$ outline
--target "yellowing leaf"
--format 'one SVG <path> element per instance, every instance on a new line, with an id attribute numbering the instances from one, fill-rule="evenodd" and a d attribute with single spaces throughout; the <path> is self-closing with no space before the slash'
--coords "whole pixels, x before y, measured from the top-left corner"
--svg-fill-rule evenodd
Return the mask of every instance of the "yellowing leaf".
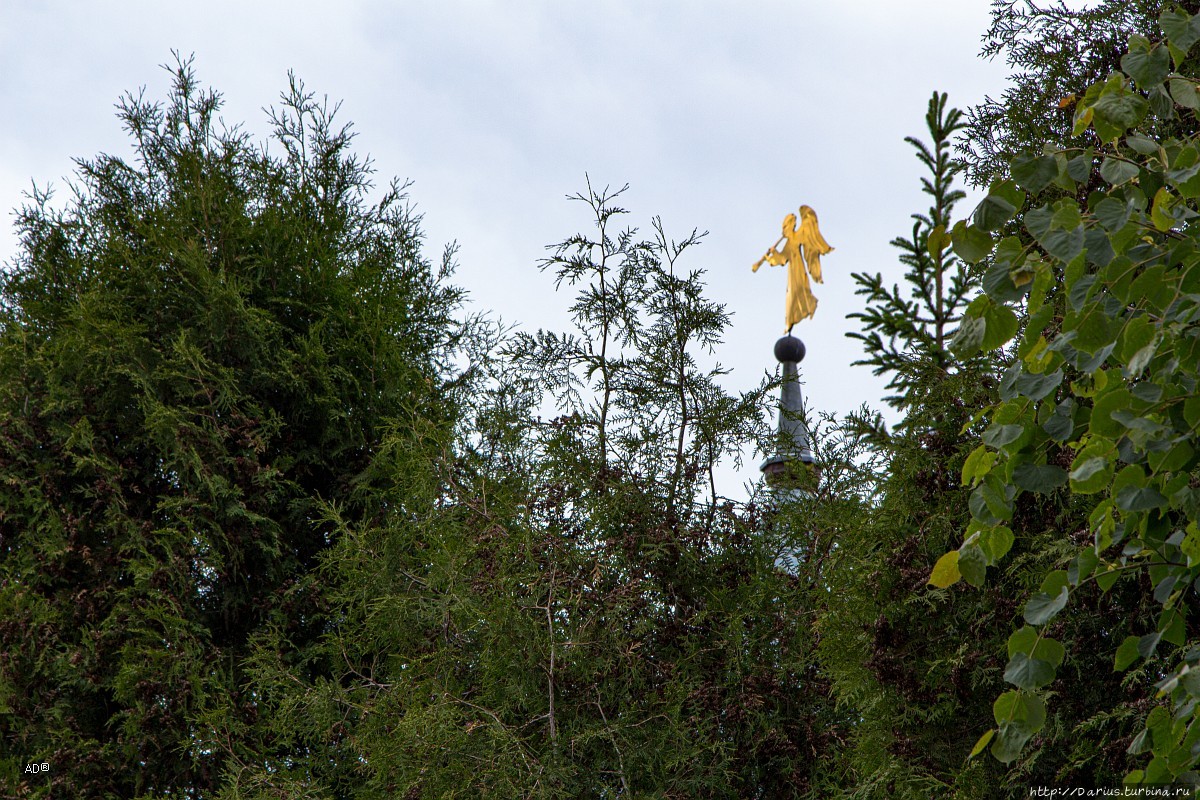
<path id="1" fill-rule="evenodd" d="M 1028 265 L 1022 265 L 1010 271 L 1010 277 L 1016 287 L 1020 287 L 1032 282 L 1035 275 L 1034 269 Z"/>
<path id="2" fill-rule="evenodd" d="M 959 552 L 956 550 L 945 553 L 936 563 L 930 576 L 928 583 L 938 588 L 945 589 L 958 582 L 962 577 L 958 566 Z"/>
<path id="3" fill-rule="evenodd" d="M 1058 106 L 1061 109 L 1068 108 L 1076 102 L 1076 98 L 1075 94 L 1070 94 L 1060 99 Z"/>
<path id="4" fill-rule="evenodd" d="M 931 257 L 938 258 L 950 242 L 951 238 L 943 225 L 938 225 L 929 232 L 926 244 Z"/>
<path id="5" fill-rule="evenodd" d="M 968 760 L 972 759 L 982 753 L 996 733 L 996 729 L 990 729 L 982 735 L 975 745 L 968 757 Z"/>

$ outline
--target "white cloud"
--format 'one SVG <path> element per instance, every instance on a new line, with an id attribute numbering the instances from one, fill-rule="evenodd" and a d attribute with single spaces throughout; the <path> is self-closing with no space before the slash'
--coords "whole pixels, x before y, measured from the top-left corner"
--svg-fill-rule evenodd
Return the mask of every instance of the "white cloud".
<path id="1" fill-rule="evenodd" d="M 933 89 L 946 90 L 960 107 L 1000 91 L 1003 69 L 974 57 L 988 20 L 986 2 L 691 2 L 480 2 L 206 3 L 202 9 L 157 2 L 60 2 L 10 7 L 0 47 L 0 96 L 9 122 L 0 131 L 5 163 L 0 176 L 0 204 L 13 208 L 31 179 L 57 181 L 71 170 L 70 158 L 125 147 L 112 107 L 119 94 L 147 83 L 149 96 L 162 97 L 170 79 L 156 66 L 170 60 L 170 48 L 195 54 L 199 77 L 226 95 L 226 117 L 261 135 L 266 129 L 261 108 L 275 102 L 290 67 L 315 91 L 340 99 L 382 175 L 415 178 L 412 196 L 424 214 L 433 258 L 450 239 L 461 242 L 459 279 L 483 305 L 529 327 L 565 325 L 568 297 L 553 297 L 551 277 L 535 270 L 545 248 L 587 224 L 585 209 L 562 198 L 582 189 L 585 171 L 597 185 L 630 183 L 631 223 L 645 225 L 657 213 L 678 236 L 697 226 L 712 233 L 693 261 L 707 269 L 712 293 L 736 315 L 720 360 L 735 369 L 734 384 L 747 387 L 774 365 L 770 347 L 782 328 L 782 278 L 778 270 L 749 275 L 749 264 L 776 238 L 781 217 L 802 203 L 813 205 L 836 252 L 827 259 L 818 315 L 796 330 L 808 342 L 807 393 L 815 406 L 840 413 L 882 395 L 882 382 L 848 363 L 860 355 L 844 315 L 858 306 L 849 273 L 882 271 L 898 281 L 902 273 L 887 242 L 910 228 L 909 214 L 926 207 L 918 185 L 921 170 L 902 137 L 922 134 L 925 103 Z M 0 261 L 12 257 L 16 239 L 0 233 Z"/>

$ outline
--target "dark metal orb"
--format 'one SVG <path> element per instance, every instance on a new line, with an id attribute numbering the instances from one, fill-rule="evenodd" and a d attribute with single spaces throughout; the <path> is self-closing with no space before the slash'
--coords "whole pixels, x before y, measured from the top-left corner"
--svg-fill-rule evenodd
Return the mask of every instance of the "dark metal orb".
<path id="1" fill-rule="evenodd" d="M 777 340 L 774 346 L 774 355 L 779 362 L 785 362 L 798 363 L 802 361 L 806 354 L 806 348 L 803 342 L 796 337 L 789 334 Z"/>

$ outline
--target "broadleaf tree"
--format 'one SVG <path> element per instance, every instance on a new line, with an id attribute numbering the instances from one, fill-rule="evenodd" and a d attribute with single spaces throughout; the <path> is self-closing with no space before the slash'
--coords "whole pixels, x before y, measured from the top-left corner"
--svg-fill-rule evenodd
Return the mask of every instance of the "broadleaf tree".
<path id="1" fill-rule="evenodd" d="M 1064 543 L 1064 558 L 1023 601 L 1023 628 L 1012 636 L 1006 679 L 1013 686 L 996 700 L 994 731 L 984 734 L 994 755 L 1007 762 L 1020 756 L 1027 741 L 1040 733 L 1068 666 L 1089 654 L 1054 646 L 1053 628 L 1099 599 L 1124 591 L 1143 609 L 1129 631 L 1115 632 L 1101 648 L 1128 690 L 1156 698 L 1139 713 L 1145 728 L 1127 747 L 1141 763 L 1126 776 L 1127 783 L 1196 782 L 1197 695 L 1194 623 L 1198 503 L 1193 479 L 1197 454 L 1196 339 L 1198 268 L 1195 163 L 1199 161 L 1193 52 L 1200 19 L 1178 8 L 1165 8 L 1153 35 L 1131 37 L 1123 69 L 1089 86 L 1074 111 L 1073 134 L 1090 131 L 1098 144 L 1087 152 L 1065 151 L 1070 158 L 1087 157 L 1089 182 L 1098 187 L 1082 201 L 1061 197 L 1047 202 L 1032 188 L 1018 223 L 1027 239 L 1012 256 L 1013 269 L 1033 274 L 1023 300 L 1028 321 L 1011 347 L 1013 355 L 973 466 L 963 477 L 980 487 L 995 486 L 998 511 L 1018 508 L 1040 484 L 1058 483 L 1087 514 L 1084 536 Z M 981 347 L 975 336 L 964 336 L 959 344 L 965 352 Z M 982 535 L 995 526 L 977 515 L 973 524 Z M 989 298 L 995 308 L 1015 306 L 1013 299 Z M 1165 116 L 1176 120 L 1167 134 L 1160 125 Z"/>
<path id="2" fill-rule="evenodd" d="M 968 758 L 1004 685 L 1011 621 L 1020 611 L 1014 599 L 1027 593 L 1064 551 L 1056 531 L 1080 521 L 1079 511 L 1055 495 L 1040 496 L 1010 514 L 1002 507 L 1003 489 L 985 495 L 964 478 L 986 460 L 976 449 L 983 426 L 979 411 L 997 401 L 1005 359 L 1001 352 L 951 352 L 951 341 L 988 336 L 1001 343 L 1019 328 L 1020 308 L 978 309 L 995 295 L 1018 299 L 1021 274 L 1001 257 L 991 258 L 993 235 L 983 228 L 950 217 L 959 195 L 952 182 L 962 167 L 947 156 L 960 117 L 935 93 L 926 119 L 931 145 L 909 138 L 928 175 L 921 183 L 934 202 L 928 214 L 918 214 L 912 237 L 898 239 L 905 282 L 887 290 L 880 276 L 856 275 L 867 307 L 851 317 L 863 323 L 864 362 L 904 391 L 890 400 L 905 416 L 890 434 L 869 416 L 859 415 L 857 427 L 886 466 L 871 490 L 876 502 L 857 522 L 845 526 L 826 579 L 832 587 L 821 612 L 821 663 L 842 702 L 855 709 L 858 721 L 850 730 L 851 751 L 842 793 L 849 797 L 923 797 L 944 793 L 962 797 L 1023 796 L 1030 785 L 1116 783 L 1130 765 L 1124 749 L 1136 712 L 1113 702 L 1120 689 L 1120 676 L 1103 679 L 1104 656 L 1078 662 L 1079 673 L 1090 677 L 1059 704 L 1038 740 L 1012 768 Z M 1082 650 L 1129 626 L 1127 613 L 1133 603 L 1070 619 L 1055 635 Z M 1015 211 L 1016 185 L 1007 185 L 975 214 L 998 229 Z M 943 555 L 975 515 L 988 516 L 992 525 L 962 548 Z M 1009 676 L 1028 684 L 1043 681 L 1045 668 L 1029 662 L 1019 664 Z M 959 580 L 982 586 L 988 565 L 1004 556 L 1009 567 L 978 592 L 965 591 Z M 1040 473 L 1020 476 L 1025 485 L 1035 484 Z M 980 321 L 994 325 L 981 332 Z"/>

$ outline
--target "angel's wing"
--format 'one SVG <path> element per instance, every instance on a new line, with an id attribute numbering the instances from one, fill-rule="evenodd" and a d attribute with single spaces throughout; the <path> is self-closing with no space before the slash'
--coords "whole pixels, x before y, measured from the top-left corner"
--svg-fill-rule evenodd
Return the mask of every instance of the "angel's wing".
<path id="1" fill-rule="evenodd" d="M 797 235 L 803 250 L 803 255 L 806 266 L 813 279 L 819 282 L 823 282 L 819 257 L 834 250 L 826 241 L 819 230 L 817 217 L 814 210 L 807 206 L 801 206 L 801 223 Z"/>

